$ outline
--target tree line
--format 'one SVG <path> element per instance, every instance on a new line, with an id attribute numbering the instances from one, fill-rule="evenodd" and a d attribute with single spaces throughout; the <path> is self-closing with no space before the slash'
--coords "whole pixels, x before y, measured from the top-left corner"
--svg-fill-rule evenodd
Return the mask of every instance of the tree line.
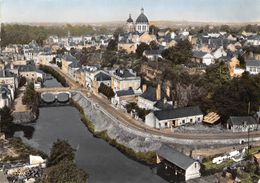
<path id="1" fill-rule="evenodd" d="M 91 35 L 98 34 L 107 34 L 111 33 L 110 30 L 105 27 L 101 27 L 95 28 L 89 25 L 72 25 L 68 24 L 64 26 L 32 26 L 28 25 L 12 24 L 2 24 L 1 27 L 1 46 L 4 47 L 10 44 L 27 44 L 34 40 L 39 44 L 42 45 L 43 43 L 49 36 L 54 35 L 61 37 L 67 36 L 68 32 L 70 32 L 72 37 L 73 36 Z"/>

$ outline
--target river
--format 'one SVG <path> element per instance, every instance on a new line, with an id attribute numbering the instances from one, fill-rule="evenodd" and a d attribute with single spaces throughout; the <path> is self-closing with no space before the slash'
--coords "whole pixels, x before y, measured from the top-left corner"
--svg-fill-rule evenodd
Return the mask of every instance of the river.
<path id="1" fill-rule="evenodd" d="M 22 132 L 16 132 L 15 136 L 18 136 L 22 138 L 24 142 L 45 152 L 48 154 L 52 145 L 57 139 L 66 139 L 76 150 L 76 164 L 83 169 L 89 174 L 89 183 L 160 183 L 167 182 L 155 174 L 150 167 L 129 158 L 103 140 L 95 137 L 91 134 L 81 121 L 79 112 L 74 107 L 68 106 L 61 106 L 59 107 L 44 107 L 40 108 L 40 114 L 38 120 L 34 123 L 29 125 L 35 128 L 32 138 L 28 139 L 24 137 Z M 47 87 L 55 87 L 58 86 L 54 84 L 55 80 L 48 80 Z"/>

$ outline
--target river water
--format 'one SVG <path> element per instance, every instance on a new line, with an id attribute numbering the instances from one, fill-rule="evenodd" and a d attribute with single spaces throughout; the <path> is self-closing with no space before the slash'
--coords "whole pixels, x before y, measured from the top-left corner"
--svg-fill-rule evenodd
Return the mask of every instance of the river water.
<path id="1" fill-rule="evenodd" d="M 150 167 L 142 164 L 129 158 L 103 140 L 94 137 L 87 129 L 81 121 L 79 112 L 74 107 L 68 106 L 61 106 L 59 107 L 44 107 L 40 108 L 40 114 L 37 122 L 29 125 L 35 127 L 35 130 L 31 139 L 28 139 L 24 137 L 22 132 L 16 132 L 15 136 L 18 136 L 22 138 L 24 142 L 45 152 L 48 154 L 52 145 L 57 139 L 66 139 L 76 150 L 76 164 L 83 169 L 89 174 L 89 183 L 160 183 L 167 182 L 155 174 Z M 50 80 L 48 80 L 52 87 L 57 87 L 54 83 Z"/>

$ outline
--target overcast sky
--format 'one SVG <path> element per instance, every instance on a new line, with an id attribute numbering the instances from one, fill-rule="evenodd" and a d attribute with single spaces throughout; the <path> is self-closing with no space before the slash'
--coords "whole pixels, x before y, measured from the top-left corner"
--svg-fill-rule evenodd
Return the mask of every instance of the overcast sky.
<path id="1" fill-rule="evenodd" d="M 145 13 L 150 21 L 151 20 L 194 21 L 211 21 L 228 22 L 251 21 L 260 21 L 260 0 L 0 0 L 0 5 L 1 21 L 4 22 L 78 22 L 86 23 L 91 22 L 118 21 L 124 21 L 128 18 L 128 14 L 131 13 L 134 20 L 140 13 L 141 6 L 145 8 Z"/>

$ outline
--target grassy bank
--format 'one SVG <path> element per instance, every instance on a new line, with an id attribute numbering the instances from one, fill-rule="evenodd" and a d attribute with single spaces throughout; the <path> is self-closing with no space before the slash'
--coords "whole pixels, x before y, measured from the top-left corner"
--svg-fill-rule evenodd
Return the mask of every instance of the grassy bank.
<path id="1" fill-rule="evenodd" d="M 125 146 L 116 142 L 116 140 L 109 137 L 106 131 L 96 132 L 93 124 L 86 116 L 83 109 L 80 105 L 73 101 L 70 103 L 79 110 L 81 119 L 88 129 L 95 137 L 100 138 L 101 138 L 106 141 L 111 145 L 115 147 L 120 151 L 128 156 L 144 163 L 151 164 L 149 165 L 157 163 L 156 162 L 156 156 L 155 152 L 136 152 L 132 149 Z"/>
<path id="2" fill-rule="evenodd" d="M 41 151 L 29 146 L 29 145 L 24 144 L 20 138 L 9 138 L 8 141 L 8 148 L 14 151 L 16 155 L 14 156 L 10 156 L 8 155 L 4 157 L 1 161 L 4 162 L 28 162 L 29 160 L 29 155 L 39 155 L 44 158 L 44 159 L 48 157 L 45 153 Z"/>
<path id="3" fill-rule="evenodd" d="M 69 86 L 66 81 L 67 80 L 56 71 L 51 67 L 50 66 L 40 65 L 39 69 L 46 73 L 51 74 L 54 78 L 58 79 L 56 80 L 62 84 L 62 86 L 67 87 Z"/>

